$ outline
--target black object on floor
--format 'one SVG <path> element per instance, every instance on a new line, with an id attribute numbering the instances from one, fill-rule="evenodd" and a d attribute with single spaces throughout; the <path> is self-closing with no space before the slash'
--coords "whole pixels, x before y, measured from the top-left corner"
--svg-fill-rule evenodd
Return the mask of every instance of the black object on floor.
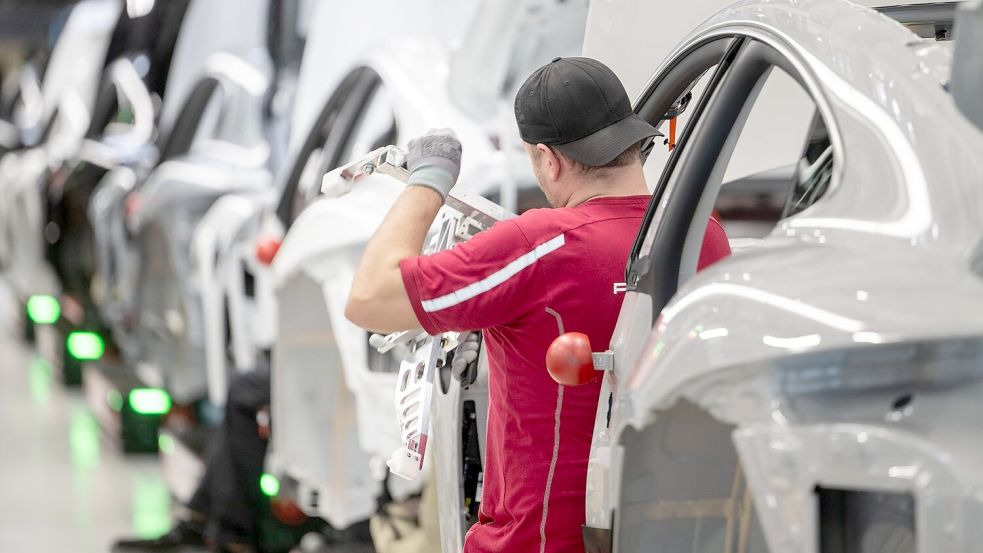
<path id="1" fill-rule="evenodd" d="M 181 521 L 173 529 L 158 538 L 150 539 L 128 539 L 118 540 L 113 547 L 114 553 L 143 552 L 176 552 L 189 546 L 205 547 L 205 540 L 203 534 L 203 529 L 192 523 Z"/>

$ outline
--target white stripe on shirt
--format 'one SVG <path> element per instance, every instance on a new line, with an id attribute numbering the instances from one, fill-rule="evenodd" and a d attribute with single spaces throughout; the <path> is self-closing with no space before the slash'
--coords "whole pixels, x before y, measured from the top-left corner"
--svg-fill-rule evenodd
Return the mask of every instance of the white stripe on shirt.
<path id="1" fill-rule="evenodd" d="M 545 242 L 511 262 L 503 268 L 483 279 L 443 296 L 429 300 L 422 301 L 421 306 L 425 312 L 431 313 L 452 307 L 487 292 L 500 285 L 534 263 L 539 259 L 560 248 L 565 244 L 565 236 L 561 234 Z"/>

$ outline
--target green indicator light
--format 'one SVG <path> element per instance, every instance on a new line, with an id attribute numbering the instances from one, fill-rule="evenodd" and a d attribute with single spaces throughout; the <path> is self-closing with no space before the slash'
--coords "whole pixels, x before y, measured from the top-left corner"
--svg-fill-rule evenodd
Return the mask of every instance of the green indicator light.
<path id="1" fill-rule="evenodd" d="M 71 332 L 67 338 L 67 345 L 68 353 L 77 360 L 97 360 L 101 358 L 105 350 L 105 345 L 103 339 L 97 334 L 93 332 Z"/>
<path id="2" fill-rule="evenodd" d="M 113 411 L 119 412 L 123 405 L 123 400 L 122 396 L 118 391 L 114 390 L 107 391 L 107 403 Z"/>
<path id="3" fill-rule="evenodd" d="M 147 388 L 137 388 L 130 391 L 128 398 L 129 405 L 133 412 L 144 415 L 162 415 L 167 413 L 171 407 L 171 399 L 167 392 L 161 389 Z"/>
<path id="4" fill-rule="evenodd" d="M 280 482 L 276 477 L 268 473 L 264 473 L 260 479 L 260 487 L 262 492 L 269 497 L 274 497 L 278 495 L 280 490 Z"/>
<path id="5" fill-rule="evenodd" d="M 58 321 L 60 317 L 60 305 L 58 301 L 55 297 L 47 295 L 36 295 L 30 297 L 26 304 L 27 315 L 33 324 L 52 324 Z"/>
<path id="6" fill-rule="evenodd" d="M 160 434 L 158 438 L 158 446 L 161 452 L 165 454 L 170 455 L 174 450 L 174 442 L 172 437 L 168 434 Z"/>

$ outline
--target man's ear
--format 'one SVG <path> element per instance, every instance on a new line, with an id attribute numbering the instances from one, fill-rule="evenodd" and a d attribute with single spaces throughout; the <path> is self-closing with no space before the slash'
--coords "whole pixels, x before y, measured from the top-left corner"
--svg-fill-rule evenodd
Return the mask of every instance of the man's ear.
<path id="1" fill-rule="evenodd" d="M 555 182 L 559 179 L 563 169 L 561 165 L 561 161 L 555 150 L 544 144 L 537 144 L 536 148 L 540 155 L 542 161 L 544 172 L 548 177 L 551 182 Z"/>

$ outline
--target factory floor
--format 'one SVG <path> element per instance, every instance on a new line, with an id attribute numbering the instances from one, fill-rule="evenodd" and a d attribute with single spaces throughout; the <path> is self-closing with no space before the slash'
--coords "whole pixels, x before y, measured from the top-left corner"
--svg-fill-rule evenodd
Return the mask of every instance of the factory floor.
<path id="1" fill-rule="evenodd" d="M 63 553 L 107 553 L 114 539 L 126 535 L 155 536 L 167 530 L 170 523 L 171 501 L 155 456 L 125 456 L 101 434 L 97 423 L 89 413 L 79 389 L 66 389 L 50 362 L 21 340 L 17 316 L 20 308 L 13 300 L 5 283 L 0 279 L 0 404 L 0 552 Z"/>

